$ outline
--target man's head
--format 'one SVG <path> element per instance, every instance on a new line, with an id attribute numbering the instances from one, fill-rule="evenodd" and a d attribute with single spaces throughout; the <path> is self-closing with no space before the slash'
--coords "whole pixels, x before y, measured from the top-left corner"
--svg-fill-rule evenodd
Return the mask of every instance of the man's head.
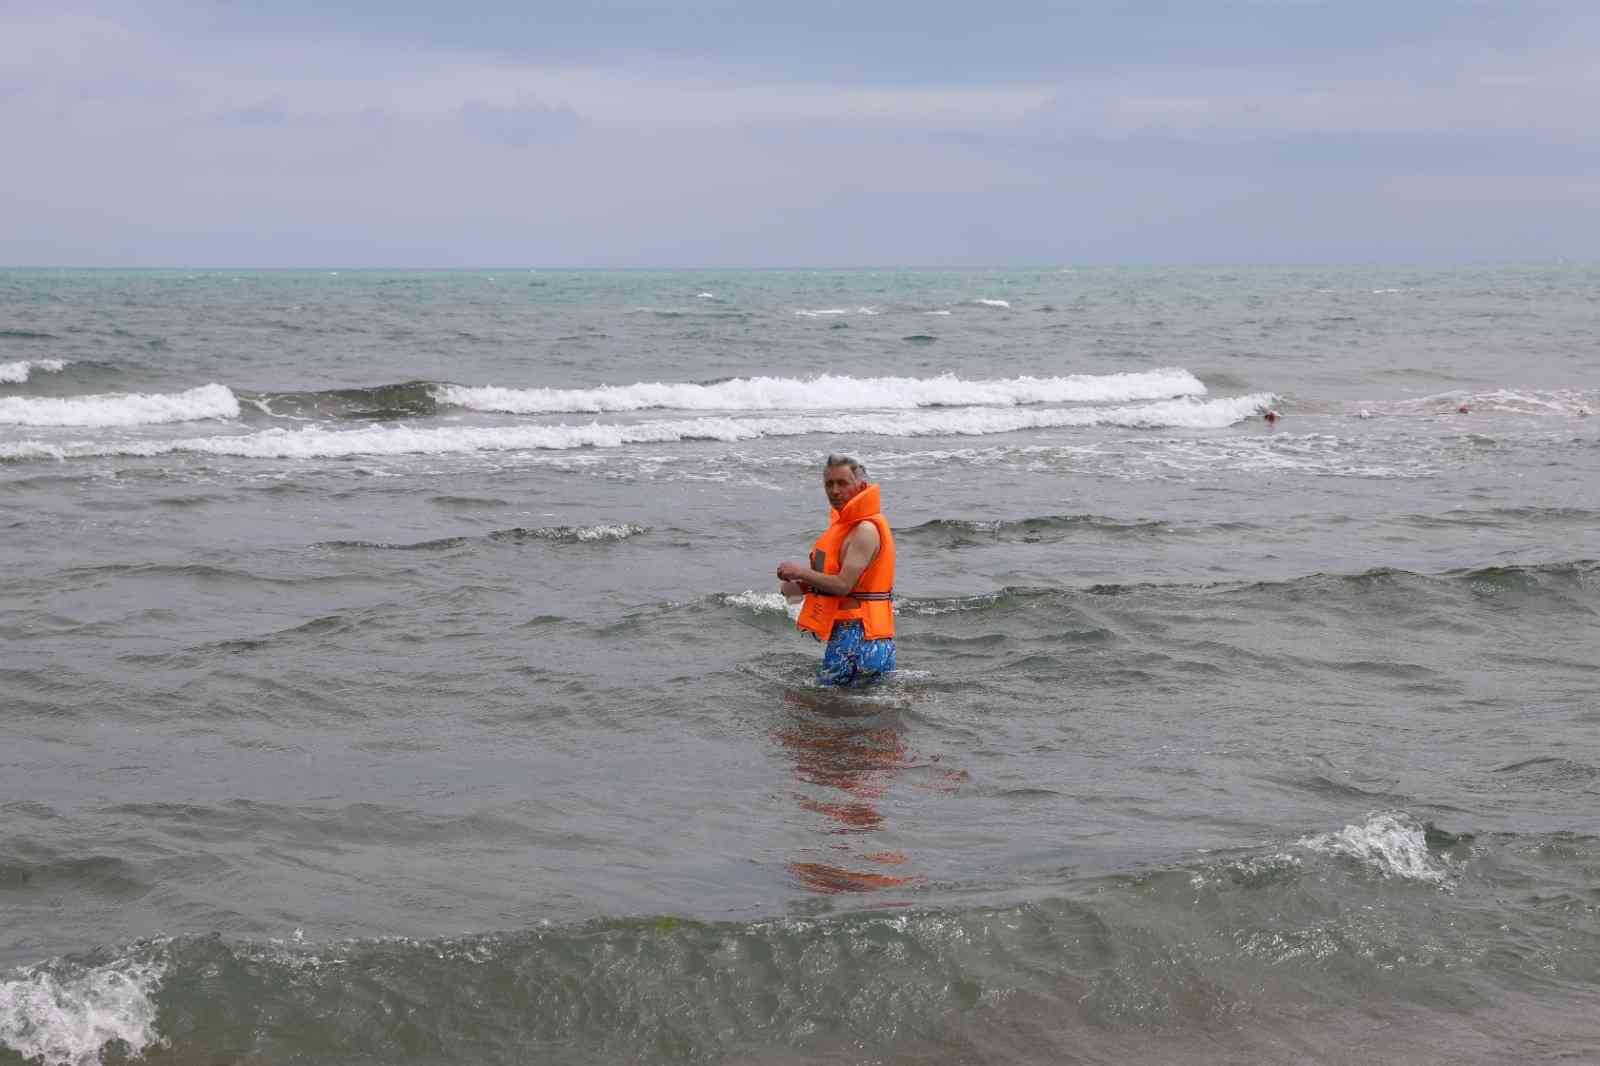
<path id="1" fill-rule="evenodd" d="M 826 459 L 824 471 L 824 489 L 831 506 L 836 510 L 842 508 L 852 498 L 867 487 L 866 471 L 863 465 L 853 458 L 845 455 L 833 454 Z"/>

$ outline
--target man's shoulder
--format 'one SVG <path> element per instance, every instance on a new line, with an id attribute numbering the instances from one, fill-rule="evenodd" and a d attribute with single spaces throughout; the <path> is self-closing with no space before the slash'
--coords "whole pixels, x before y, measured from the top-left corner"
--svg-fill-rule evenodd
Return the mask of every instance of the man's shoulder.
<path id="1" fill-rule="evenodd" d="M 845 540 L 858 543 L 880 543 L 881 539 L 876 522 L 869 519 L 864 519 L 854 525 L 847 535 Z"/>

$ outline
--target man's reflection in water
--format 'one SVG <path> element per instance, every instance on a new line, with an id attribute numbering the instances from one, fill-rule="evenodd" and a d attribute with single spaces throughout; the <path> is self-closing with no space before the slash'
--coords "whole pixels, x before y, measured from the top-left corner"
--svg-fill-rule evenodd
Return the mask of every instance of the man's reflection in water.
<path id="1" fill-rule="evenodd" d="M 898 850 L 865 850 L 849 838 L 882 830 L 885 818 L 877 805 L 894 779 L 911 763 L 902 726 L 895 711 L 847 696 L 831 694 L 813 696 L 790 693 L 787 720 L 774 731 L 774 738 L 794 757 L 796 777 L 807 787 L 796 796 L 801 807 L 823 816 L 825 832 L 844 837 L 832 847 L 851 854 L 851 866 L 868 863 L 878 868 L 906 865 L 908 856 Z M 866 892 L 918 883 L 921 877 L 898 875 L 873 868 L 854 869 L 823 862 L 790 862 L 787 868 L 803 886 L 822 893 Z"/>

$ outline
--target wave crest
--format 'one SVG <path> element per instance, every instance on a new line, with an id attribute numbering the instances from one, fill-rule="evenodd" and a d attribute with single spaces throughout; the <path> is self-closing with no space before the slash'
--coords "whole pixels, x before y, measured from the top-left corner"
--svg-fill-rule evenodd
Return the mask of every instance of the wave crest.
<path id="1" fill-rule="evenodd" d="M 37 1060 L 44 1066 L 88 1066 L 99 1061 L 103 1050 L 120 1042 L 134 1057 L 161 1041 L 157 1032 L 155 995 L 164 973 L 159 963 L 125 959 L 93 967 L 60 961 L 25 968 L 0 978 L 0 1044 L 18 1053 L 23 1059 Z"/>
<path id="2" fill-rule="evenodd" d="M 436 385 L 432 390 L 441 403 L 479 411 L 519 414 L 562 413 L 612 413 L 656 409 L 719 411 L 836 411 L 903 410 L 929 407 L 1006 406 L 1058 403 L 1100 403 L 1205 396 L 1207 387 L 1185 368 L 1167 368 L 1151 371 L 1039 378 L 1027 376 L 1012 379 L 965 380 L 948 373 L 934 378 L 819 376 L 808 379 L 762 377 L 733 379 L 711 383 L 643 383 L 587 389 L 515 388 L 484 386 Z"/>
<path id="3" fill-rule="evenodd" d="M 572 449 L 707 440 L 730 442 L 816 434 L 896 437 L 989 435 L 1030 429 L 1092 426 L 1222 428 L 1253 415 L 1272 399 L 1269 393 L 1203 402 L 1185 399 L 1136 406 L 1057 409 L 1002 409 L 984 408 L 838 415 L 793 415 L 764 418 L 709 417 L 629 423 L 575 425 L 417 428 L 406 426 L 376 426 L 355 430 L 328 430 L 319 427 L 161 441 L 106 441 L 61 446 L 38 440 L 0 444 L 0 460 L 59 459 L 117 455 L 143 457 L 188 453 L 251 458 L 326 458 L 420 454 L 436 455 Z"/>
<path id="4" fill-rule="evenodd" d="M 67 364 L 65 360 L 51 359 L 27 360 L 5 363 L 0 363 L 0 383 L 9 384 L 19 384 L 26 383 L 33 372 L 60 373 Z"/>
<path id="5" fill-rule="evenodd" d="M 1336 832 L 1302 838 L 1297 844 L 1309 850 L 1353 858 L 1387 878 L 1395 878 L 1443 885 L 1449 878 L 1450 870 L 1445 861 L 1431 852 L 1428 846 L 1426 827 L 1404 813 L 1374 812 L 1360 825 L 1349 825 Z"/>
<path id="6" fill-rule="evenodd" d="M 335 418 L 369 420 L 389 420 L 434 414 L 438 405 L 434 391 L 441 386 L 425 380 L 362 388 L 336 389 L 305 392 L 266 393 L 245 396 L 246 401 L 270 416 L 288 418 Z"/>
<path id="7" fill-rule="evenodd" d="M 102 394 L 60 398 L 28 397 L 0 398 L 0 424 L 40 427 L 126 427 L 214 419 L 238 418 L 240 408 L 234 393 L 225 386 L 213 383 L 173 394 Z"/>
<path id="8" fill-rule="evenodd" d="M 649 532 L 648 527 L 627 523 L 585 525 L 584 526 L 520 527 L 499 531 L 489 534 L 490 539 L 514 541 L 531 539 L 569 543 L 617 542 Z"/>
<path id="9" fill-rule="evenodd" d="M 1155 535 L 1175 532 L 1169 524 L 1156 521 L 1127 521 L 1091 514 L 1039 516 L 1013 520 L 934 519 L 907 529 L 895 531 L 897 538 L 936 540 L 953 547 L 988 542 L 1021 541 L 1026 543 L 1059 540 L 1078 532 L 1090 532 L 1111 535 Z"/>

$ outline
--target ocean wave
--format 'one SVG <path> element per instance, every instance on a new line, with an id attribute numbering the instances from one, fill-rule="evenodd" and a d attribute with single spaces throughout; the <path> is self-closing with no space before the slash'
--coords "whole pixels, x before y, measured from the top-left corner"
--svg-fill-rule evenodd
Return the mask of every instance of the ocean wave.
<path id="1" fill-rule="evenodd" d="M 896 538 L 938 541 L 951 546 L 994 541 L 1020 541 L 1025 543 L 1058 539 L 1081 532 L 1094 532 L 1112 535 L 1155 535 L 1175 533 L 1170 524 L 1152 520 L 1128 521 L 1090 514 L 1050 515 L 1011 520 L 934 519 L 910 528 L 895 530 Z"/>
<path id="2" fill-rule="evenodd" d="M 44 1066 L 87 1066 L 100 1061 L 102 1052 L 114 1044 L 122 1044 L 135 1057 L 161 1041 L 156 1029 L 157 1009 L 155 998 L 165 972 L 158 962 L 129 957 L 95 966 L 58 960 L 0 975 L 0 1045 Z"/>
<path id="3" fill-rule="evenodd" d="M 629 523 L 604 523 L 585 526 L 561 526 L 518 528 L 496 531 L 488 535 L 490 539 L 515 541 L 528 539 L 572 543 L 595 543 L 620 541 L 650 532 L 648 527 Z"/>
<path id="4" fill-rule="evenodd" d="M 1586 601 L 1600 590 L 1600 562 L 1589 560 L 1520 565 L 1501 565 L 1453 571 L 1445 576 L 1463 586 L 1479 601 L 1493 604 L 1520 603 L 1529 598 L 1536 599 L 1548 606 L 1560 606 L 1574 609 L 1588 617 L 1593 610 Z"/>
<path id="5" fill-rule="evenodd" d="M 1353 573 L 1311 574 L 1279 581 L 1238 581 L 1187 583 L 1103 583 L 1084 586 L 1005 586 L 986 593 L 953 597 L 908 597 L 897 601 L 897 612 L 929 616 L 961 612 L 1010 610 L 1042 600 L 1058 599 L 1070 601 L 1083 597 L 1164 596 L 1235 596 L 1276 602 L 1311 594 L 1330 611 L 1344 605 L 1368 609 L 1373 594 L 1386 589 L 1400 589 L 1409 603 L 1428 593 L 1448 594 L 1456 604 L 1463 589 L 1490 605 L 1509 593 L 1540 598 L 1554 606 L 1572 603 L 1575 596 L 1600 596 L 1600 560 L 1568 561 L 1457 570 L 1431 575 L 1384 567 Z"/>
<path id="6" fill-rule="evenodd" d="M 880 313 L 877 309 L 865 306 L 859 306 L 853 309 L 845 308 L 799 309 L 794 312 L 795 316 L 812 318 L 854 315 L 875 316 Z"/>
<path id="7" fill-rule="evenodd" d="M 1371 443 L 1358 437 L 1323 434 L 1295 434 L 1278 432 L 1268 435 L 1235 435 L 1224 438 L 1176 438 L 1145 441 L 1142 451 L 1119 458 L 1119 464 L 1129 477 L 1186 476 L 1224 469 L 1263 473 L 1283 473 L 1379 480 L 1405 480 L 1436 477 L 1442 457 L 1436 444 L 1420 442 L 1416 447 L 1375 449 Z"/>
<path id="8" fill-rule="evenodd" d="M 1408 815 L 1397 812 L 1373 812 L 1360 824 L 1348 825 L 1336 832 L 1305 837 L 1297 842 L 1299 846 L 1311 851 L 1350 857 L 1385 877 L 1443 885 L 1451 878 L 1452 870 L 1447 860 L 1433 853 L 1428 846 L 1426 827 Z"/>
<path id="9" fill-rule="evenodd" d="M 1186 1008 L 1128 994 L 1128 974 L 1171 970 L 1175 953 L 1192 966 L 1201 960 L 1191 950 L 1114 921 L 1114 912 L 1067 900 L 1045 899 L 1024 905 L 845 913 L 829 917 L 712 921 L 673 916 L 595 919 L 580 926 L 541 925 L 533 930 L 427 939 L 397 937 L 311 942 L 299 932 L 277 941 L 247 942 L 215 936 L 174 939 L 129 950 L 150 962 L 118 961 L 91 988 L 77 975 L 23 1006 L 11 1046 L 52 1066 L 90 1066 L 121 1043 L 135 1053 L 161 1045 L 174 1061 L 214 1062 L 226 1049 L 246 1049 L 262 1062 L 397 1061 L 425 1048 L 429 1061 L 688 1062 L 756 1061 L 771 1047 L 788 1048 L 807 1062 L 834 1048 L 850 1048 L 850 1059 L 889 1055 L 910 1031 L 938 1037 L 968 1014 L 1002 1009 L 1023 989 L 1066 1011 L 1157 1023 Z M 856 871 L 818 863 L 823 872 L 854 884 L 867 879 Z M 1095 1031 L 1074 1014 L 1070 1029 L 1085 1038 Z"/>
<path id="10" fill-rule="evenodd" d="M 440 403 L 481 411 L 520 414 L 596 412 L 610 413 L 657 409 L 736 411 L 816 411 L 895 410 L 942 406 L 1007 406 L 1059 403 L 1121 402 L 1206 395 L 1206 386 L 1185 368 L 1169 368 L 1151 371 L 1057 377 L 965 380 L 950 373 L 932 378 L 820 376 L 808 379 L 762 377 L 729 379 L 712 383 L 642 383 L 586 389 L 514 388 L 439 385 L 432 388 Z"/>
<path id="11" fill-rule="evenodd" d="M 392 1061 L 419 1047 L 437 1049 L 427 1058 L 563 1062 L 711 1062 L 769 1047 L 825 1047 L 848 1037 L 854 1047 L 890 1048 L 902 1027 L 934 1031 L 951 1009 L 999 1003 L 1001 996 L 984 990 L 990 952 L 1029 951 L 1028 934 L 1064 937 L 1091 923 L 1084 908 L 1051 903 L 1028 910 L 1020 929 L 1012 913 L 852 915 L 829 921 L 706 922 L 673 917 L 597 920 L 582 927 L 421 940 L 402 937 L 310 943 L 302 935 L 258 944 L 198 936 L 130 949 L 153 962 L 120 961 L 94 970 L 61 962 L 35 968 L 0 987 L 0 1042 L 44 1066 L 90 1066 L 121 1044 L 134 1054 L 162 1045 L 176 1061 L 215 1061 L 222 1049 L 246 1048 L 264 1062 Z M 1050 964 L 1063 975 L 1093 962 L 1089 950 L 1066 948 Z M 919 960 L 917 966 L 885 969 L 884 954 Z M 154 995 L 165 976 L 159 1019 Z M 1109 980 L 1099 996 L 1116 995 Z"/>
<path id="12" fill-rule="evenodd" d="M 1593 794 L 1598 791 L 1596 782 L 1600 780 L 1600 767 L 1560 756 L 1543 755 L 1496 767 L 1492 772 L 1498 775 L 1505 775 L 1506 781 L 1501 787 L 1539 793 L 1547 796 L 1564 791 L 1571 792 L 1576 796 Z"/>
<path id="13" fill-rule="evenodd" d="M 739 593 L 725 593 L 714 595 L 713 600 L 720 605 L 752 611 L 759 614 L 790 614 L 792 618 L 798 615 L 798 605 L 791 605 L 783 594 L 776 592 L 757 592 L 753 590 L 746 590 Z"/>
<path id="14" fill-rule="evenodd" d="M 1299 858 L 1284 852 L 1268 855 L 1257 855 L 1238 857 L 1204 865 L 1190 874 L 1189 884 L 1192 889 L 1214 890 L 1229 888 L 1260 888 L 1291 880 L 1299 874 L 1302 864 Z"/>
<path id="15" fill-rule="evenodd" d="M 393 420 L 434 414 L 437 408 L 436 391 L 440 386 L 433 382 L 414 381 L 369 387 L 299 392 L 244 393 L 242 401 L 273 417 L 299 419 L 327 418 L 361 420 Z"/>
<path id="16" fill-rule="evenodd" d="M 1369 1003 L 1373 987 L 1460 991 L 1462 974 L 1504 972 L 1473 963 L 1499 915 L 1435 899 L 1430 910 L 1406 910 L 1396 894 L 1340 896 L 1288 854 L 1265 854 L 1157 868 L 1082 884 L 1082 899 L 1033 892 L 1027 901 L 930 906 L 915 887 L 895 890 L 875 909 L 730 921 L 661 914 L 424 939 L 394 936 L 314 942 L 297 929 L 281 939 L 251 942 L 212 934 L 138 945 L 104 970 L 143 974 L 84 1027 L 86 989 L 43 998 L 23 1010 L 28 1035 L 7 1031 L 8 1044 L 53 1066 L 88 1066 L 123 1043 L 134 1053 L 157 1046 L 175 1063 L 232 1060 L 242 1048 L 260 1062 L 523 1061 L 577 1063 L 770 1061 L 775 1047 L 795 1061 L 896 1060 L 971 1048 L 1016 1051 L 1018 1031 L 1028 1035 L 1027 1059 L 1054 1060 L 1069 1045 L 1087 1061 L 1172 1062 L 1180 1042 L 1215 1031 L 1217 1017 L 1303 1018 L 1303 994 L 1284 1005 L 1269 988 L 1314 989 L 1331 1003 Z M 1523 937 L 1527 970 L 1573 951 L 1566 925 L 1549 935 Z M 883 884 L 836 853 L 811 868 L 828 883 Z M 1266 992 L 1239 964 L 1248 955 L 1272 966 Z M 1207 1055 L 1205 1062 L 1277 1061 L 1260 1046 L 1255 1053 Z M 79 982 L 85 967 L 55 962 L 39 969 Z M 1196 906 L 1196 892 L 1237 897 L 1237 904 Z"/>
<path id="17" fill-rule="evenodd" d="M 650 532 L 648 527 L 627 523 L 601 523 L 582 526 L 516 527 L 492 532 L 481 537 L 455 536 L 412 542 L 391 542 L 360 540 L 339 540 L 318 542 L 313 548 L 329 550 L 393 551 L 443 551 L 463 546 L 475 540 L 508 541 L 537 540 L 570 544 L 616 542 Z"/>
<path id="18" fill-rule="evenodd" d="M 60 373 L 67 364 L 65 360 L 53 359 L 27 360 L 5 363 L 0 363 L 0 384 L 19 384 L 27 382 L 33 372 L 52 373 Z"/>
<path id="19" fill-rule="evenodd" d="M 104 394 L 60 398 L 28 397 L 0 398 L 0 424 L 40 427 L 128 427 L 213 419 L 237 418 L 240 411 L 237 399 L 231 390 L 221 384 L 210 384 L 173 394 Z"/>
<path id="20" fill-rule="evenodd" d="M 793 416 L 766 418 L 711 418 L 583 425 L 415 428 L 406 426 L 376 426 L 354 430 L 328 430 L 319 427 L 172 440 L 117 441 L 58 444 L 34 440 L 0 444 L 0 460 L 15 461 L 111 456 L 150 457 L 177 454 L 199 454 L 248 458 L 332 458 L 416 454 L 431 455 L 553 450 L 710 440 L 729 442 L 804 435 L 915 437 L 920 436 L 976 436 L 1032 429 L 1101 426 L 1223 428 L 1258 412 L 1272 398 L 1268 393 L 1209 401 L 1183 399 L 1138 406 L 1059 409 L 1002 409 L 984 408 L 831 416 Z"/>
<path id="21" fill-rule="evenodd" d="M 1509 528 L 1530 524 L 1568 524 L 1592 526 L 1600 524 L 1600 511 L 1571 507 L 1529 507 L 1498 507 L 1483 509 L 1460 508 L 1437 514 L 1416 514 L 1399 516 L 1398 520 L 1424 528 L 1480 527 L 1493 528 Z"/>
<path id="22" fill-rule="evenodd" d="M 972 302 L 982 306 L 997 308 L 1010 309 L 1012 304 L 1007 300 L 994 298 L 978 298 Z"/>
<path id="23" fill-rule="evenodd" d="M 464 545 L 469 542 L 471 538 L 459 536 L 433 539 L 415 542 L 390 542 L 359 540 L 338 540 L 318 542 L 311 547 L 318 549 L 342 551 L 347 550 L 370 551 L 423 551 L 446 550 Z"/>
<path id="24" fill-rule="evenodd" d="M 1586 417 L 1600 410 L 1600 389 L 1564 389 L 1526 390 L 1510 388 L 1452 390 L 1408 400 L 1367 403 L 1360 405 L 1357 416 L 1367 418 L 1383 415 L 1394 416 L 1465 416 L 1477 414 L 1504 414 L 1553 417 Z"/>

